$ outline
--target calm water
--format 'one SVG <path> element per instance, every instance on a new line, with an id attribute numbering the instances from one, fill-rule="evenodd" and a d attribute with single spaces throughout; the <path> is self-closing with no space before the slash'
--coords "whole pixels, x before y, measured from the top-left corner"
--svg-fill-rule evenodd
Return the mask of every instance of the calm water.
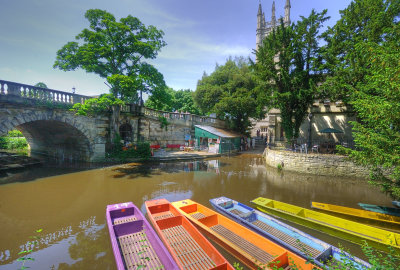
<path id="1" fill-rule="evenodd" d="M 262 196 L 309 208 L 311 201 L 316 201 L 355 207 L 361 202 L 390 206 L 390 198 L 383 194 L 377 189 L 360 180 L 312 176 L 278 172 L 275 168 L 266 167 L 260 157 L 245 155 L 220 158 L 215 160 L 169 163 L 153 165 L 130 164 L 76 172 L 71 172 L 77 169 L 63 169 L 40 168 L 12 176 L 0 178 L 0 183 L 7 183 L 13 179 L 20 182 L 0 185 L 0 270 L 20 268 L 21 263 L 16 261 L 19 253 L 38 229 L 42 228 L 39 250 L 31 254 L 36 260 L 25 264 L 33 269 L 115 269 L 114 259 L 105 222 L 105 209 L 107 204 L 130 201 L 137 205 L 144 211 L 144 201 L 158 198 L 165 198 L 171 201 L 189 198 L 210 207 L 208 199 L 223 195 L 245 203 L 257 197 Z M 361 255 L 358 246 L 314 231 L 305 229 L 309 233 L 335 245 L 340 242 L 353 253 Z M 53 176 L 57 172 L 66 174 Z M 230 262 L 236 262 L 234 258 L 229 258 Z"/>

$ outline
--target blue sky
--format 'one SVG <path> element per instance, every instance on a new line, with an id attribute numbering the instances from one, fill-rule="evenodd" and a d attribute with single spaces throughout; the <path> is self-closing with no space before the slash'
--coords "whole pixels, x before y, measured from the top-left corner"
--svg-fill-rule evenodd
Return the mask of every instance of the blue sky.
<path id="1" fill-rule="evenodd" d="M 168 44 L 152 62 L 164 76 L 167 85 L 175 89 L 188 89 L 195 90 L 197 82 L 205 71 L 210 74 L 214 69 L 216 63 L 223 64 L 229 56 L 252 56 L 252 50 L 255 49 L 258 0 L 92 0 L 0 0 L 0 79 L 28 84 L 46 83 L 49 88 L 70 92 L 73 86 L 78 94 L 95 95 L 109 91 L 103 79 L 95 74 L 89 74 L 82 70 L 65 72 L 52 68 L 58 50 L 69 41 L 73 41 L 75 36 L 83 29 L 89 26 L 83 15 L 87 9 L 96 8 L 103 9 L 113 14 L 118 20 L 129 15 L 137 17 L 146 25 L 153 25 L 165 32 L 164 39 Z M 291 21 L 299 20 L 300 15 L 307 16 L 313 8 L 320 12 L 327 7 L 328 15 L 332 17 L 326 24 L 332 26 L 340 18 L 339 11 L 346 8 L 351 1 L 347 0 L 324 1 L 316 0 L 291 0 Z M 272 0 L 261 0 L 267 21 L 270 19 Z M 284 7 L 286 0 L 276 0 L 276 16 L 284 16 Z"/>

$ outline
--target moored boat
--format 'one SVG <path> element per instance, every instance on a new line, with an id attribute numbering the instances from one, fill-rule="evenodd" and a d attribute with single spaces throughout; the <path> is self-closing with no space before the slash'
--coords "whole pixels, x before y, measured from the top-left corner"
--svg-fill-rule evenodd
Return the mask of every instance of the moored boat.
<path id="1" fill-rule="evenodd" d="M 400 208 L 400 201 L 392 201 L 392 204 L 395 206 Z"/>
<path id="2" fill-rule="evenodd" d="M 366 210 L 379 213 L 396 216 L 399 216 L 400 218 L 400 209 L 398 208 L 389 207 L 381 206 L 370 204 L 358 203 L 359 206 Z"/>
<path id="3" fill-rule="evenodd" d="M 171 204 L 167 199 L 160 199 L 158 200 L 146 201 L 145 203 L 148 216 L 155 229 L 166 246 L 181 269 L 205 270 L 209 269 L 218 270 L 235 270 L 206 238 L 176 209 Z"/>
<path id="4" fill-rule="evenodd" d="M 118 270 L 139 269 L 148 270 L 153 269 L 178 270 L 179 268 L 158 237 L 153 229 L 138 208 L 131 202 L 108 205 L 106 209 L 106 216 L 112 247 Z"/>
<path id="5" fill-rule="evenodd" d="M 291 269 L 291 267 L 296 267 L 303 270 L 319 268 L 307 262 L 307 260 L 269 240 L 241 225 L 214 211 L 206 207 L 188 199 L 172 203 L 176 208 L 205 234 L 229 252 L 243 263 L 252 269 L 265 269 L 266 266 L 269 269 Z"/>
<path id="6" fill-rule="evenodd" d="M 335 270 L 339 264 L 348 265 L 351 263 L 354 269 L 367 269 L 371 267 L 370 264 L 345 252 L 339 250 L 340 249 L 318 239 L 276 219 L 241 203 L 226 197 L 218 197 L 210 200 L 211 205 L 219 212 L 236 221 L 248 228 L 273 241 L 280 245 L 305 258 L 311 258 L 314 262 L 318 266 L 330 269 L 329 265 L 335 266 Z"/>
<path id="7" fill-rule="evenodd" d="M 396 230 L 400 230 L 400 217 L 369 211 L 341 206 L 323 203 L 317 202 L 312 202 L 311 207 L 322 210 L 345 216 L 350 216 L 355 218 L 358 220 L 363 220 L 370 221 L 369 223 L 370 225 L 383 226 Z"/>
<path id="8" fill-rule="evenodd" d="M 293 205 L 261 197 L 260 197 L 251 201 L 255 206 L 259 210 L 291 221 L 332 235 L 358 244 L 362 244 L 364 240 L 371 246 L 384 251 L 389 251 L 388 246 L 395 248 L 399 253 L 400 247 L 400 234 L 395 233 L 370 226 L 336 217 L 326 214 L 307 209 Z"/>

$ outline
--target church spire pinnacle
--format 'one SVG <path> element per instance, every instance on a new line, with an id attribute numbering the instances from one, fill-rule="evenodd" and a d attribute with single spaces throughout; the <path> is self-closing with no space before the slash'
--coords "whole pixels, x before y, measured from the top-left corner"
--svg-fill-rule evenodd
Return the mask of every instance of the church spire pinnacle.
<path id="1" fill-rule="evenodd" d="M 271 23 L 273 28 L 275 28 L 276 24 L 275 8 L 275 2 L 274 0 L 272 6 L 272 10 Z"/>
<path id="2" fill-rule="evenodd" d="M 290 0 L 286 0 L 285 9 L 285 17 L 284 19 L 285 25 L 289 25 L 290 23 L 290 11 L 291 7 Z"/>

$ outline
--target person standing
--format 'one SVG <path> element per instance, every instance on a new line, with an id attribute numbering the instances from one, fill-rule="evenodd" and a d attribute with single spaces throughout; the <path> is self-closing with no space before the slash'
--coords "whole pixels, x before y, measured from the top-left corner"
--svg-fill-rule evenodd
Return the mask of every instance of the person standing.
<path id="1" fill-rule="evenodd" d="M 254 151 L 255 147 L 255 137 L 253 137 L 252 140 L 252 148 Z"/>

